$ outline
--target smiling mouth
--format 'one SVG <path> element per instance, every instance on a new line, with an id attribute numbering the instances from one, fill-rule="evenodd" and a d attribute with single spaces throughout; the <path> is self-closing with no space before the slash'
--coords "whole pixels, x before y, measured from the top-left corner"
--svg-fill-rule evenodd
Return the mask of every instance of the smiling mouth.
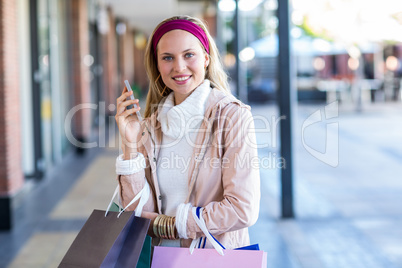
<path id="1" fill-rule="evenodd" d="M 173 79 L 177 81 L 184 81 L 190 78 L 192 76 L 183 76 L 181 77 L 174 77 Z"/>

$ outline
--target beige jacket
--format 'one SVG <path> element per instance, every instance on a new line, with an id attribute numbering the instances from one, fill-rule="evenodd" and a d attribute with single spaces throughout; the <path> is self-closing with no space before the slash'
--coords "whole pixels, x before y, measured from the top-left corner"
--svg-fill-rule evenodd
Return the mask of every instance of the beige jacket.
<path id="1" fill-rule="evenodd" d="M 189 166 L 188 183 L 189 192 L 185 203 L 191 203 L 194 207 L 199 206 L 204 207 L 203 216 L 209 232 L 228 249 L 249 245 L 248 227 L 254 224 L 257 220 L 259 212 L 260 190 L 260 179 L 258 165 L 258 159 L 253 120 L 249 105 L 245 105 L 231 95 L 227 95 L 216 89 L 212 89 L 207 101 L 206 112 L 194 145 L 194 152 Z M 118 181 L 121 189 L 120 198 L 123 206 L 127 205 L 142 188 L 147 180 L 152 192 L 152 196 L 144 207 L 144 211 L 161 213 L 162 202 L 156 174 L 156 166 L 162 134 L 156 113 L 142 122 L 143 131 L 138 136 L 138 151 L 145 156 L 146 168 L 141 171 L 131 175 L 118 175 Z M 187 235 L 190 239 L 182 239 L 181 243 L 182 247 L 188 247 L 193 239 L 203 236 L 203 233 L 194 220 L 190 209 L 187 222 Z M 138 202 L 132 205 L 128 210 L 134 210 Z M 212 247 L 208 242 L 206 247 Z"/>

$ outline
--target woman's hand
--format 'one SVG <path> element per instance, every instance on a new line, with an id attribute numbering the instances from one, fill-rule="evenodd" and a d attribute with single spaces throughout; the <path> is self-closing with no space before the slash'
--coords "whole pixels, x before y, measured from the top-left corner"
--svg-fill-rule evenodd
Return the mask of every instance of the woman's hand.
<path id="1" fill-rule="evenodd" d="M 153 227 L 155 218 L 159 215 L 159 214 L 152 212 L 150 212 L 142 211 L 141 217 L 146 218 L 151 220 L 148 231 L 148 235 L 152 237 L 156 237 L 156 236 L 153 231 Z"/>
<path id="2" fill-rule="evenodd" d="M 135 113 L 141 109 L 139 105 L 139 99 L 131 100 L 127 100 L 128 97 L 134 93 L 132 91 L 128 91 L 126 86 L 123 91 L 121 96 L 117 98 L 117 106 L 115 119 L 118 126 L 120 135 L 122 140 L 122 147 L 124 158 L 124 160 L 130 160 L 132 154 L 137 152 L 137 142 L 138 132 L 141 130 L 139 121 Z M 138 108 L 126 109 L 126 107 L 133 104 L 136 104 Z"/>

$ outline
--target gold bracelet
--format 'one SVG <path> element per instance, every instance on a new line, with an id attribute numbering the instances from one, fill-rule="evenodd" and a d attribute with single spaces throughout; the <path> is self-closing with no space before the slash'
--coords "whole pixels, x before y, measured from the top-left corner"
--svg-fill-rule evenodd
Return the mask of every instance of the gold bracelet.
<path id="1" fill-rule="evenodd" d="M 175 217 L 173 217 L 172 220 L 172 235 L 173 239 L 178 239 L 176 238 L 175 229 L 176 229 L 175 222 Z"/>
<path id="2" fill-rule="evenodd" d="M 159 230 L 161 238 L 166 239 L 167 239 L 166 230 L 166 219 L 167 219 L 165 215 L 163 215 L 159 224 Z"/>
<path id="3" fill-rule="evenodd" d="M 175 225 L 175 217 L 165 216 L 167 215 L 159 214 L 154 220 L 153 227 L 153 231 L 156 237 L 161 237 L 159 238 L 165 239 L 174 240 L 178 238 L 177 231 Z"/>
<path id="4" fill-rule="evenodd" d="M 165 216 L 165 219 L 163 227 L 165 238 L 165 239 L 169 239 L 168 232 L 168 225 L 169 217 L 167 216 Z"/>
<path id="5" fill-rule="evenodd" d="M 165 234 L 166 239 L 169 239 L 169 231 L 168 226 L 170 216 L 169 218 L 169 216 L 165 216 L 164 228 Z"/>
<path id="6" fill-rule="evenodd" d="M 172 221 L 173 217 L 169 217 L 167 226 L 168 230 L 168 234 L 169 240 L 174 240 L 173 236 L 172 235 Z"/>
<path id="7" fill-rule="evenodd" d="M 173 240 L 177 239 L 175 233 L 175 217 L 170 217 L 169 228 L 170 226 L 170 231 L 169 236 L 171 240 Z"/>
<path id="8" fill-rule="evenodd" d="M 178 239 L 179 238 L 178 235 L 175 223 L 176 222 L 176 218 L 174 216 L 173 218 L 173 235 L 174 239 Z"/>
<path id="9" fill-rule="evenodd" d="M 157 226 L 158 228 L 158 223 L 161 217 L 161 215 L 158 215 L 154 220 L 153 226 L 153 230 L 154 234 L 156 237 L 160 237 L 158 233 Z"/>
<path id="10" fill-rule="evenodd" d="M 157 228 L 158 232 L 158 236 L 161 238 L 162 238 L 161 225 L 163 219 L 163 215 L 160 215 L 160 218 L 158 222 Z"/>

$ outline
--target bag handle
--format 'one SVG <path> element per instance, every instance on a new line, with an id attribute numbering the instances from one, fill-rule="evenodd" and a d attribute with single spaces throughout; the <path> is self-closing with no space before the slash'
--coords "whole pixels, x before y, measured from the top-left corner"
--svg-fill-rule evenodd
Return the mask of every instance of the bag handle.
<path id="1" fill-rule="evenodd" d="M 200 220 L 200 216 L 203 209 L 201 211 L 201 207 L 197 207 L 196 210 L 196 215 Z M 227 249 L 212 235 L 209 231 L 209 233 L 214 240 L 224 249 Z M 205 245 L 207 237 L 204 237 L 204 242 L 202 248 L 205 248 Z M 199 248 L 201 248 L 201 245 L 202 239 L 200 239 L 200 243 L 198 247 Z M 203 218 L 202 220 L 204 223 L 205 225 L 205 222 Z"/>
<path id="2" fill-rule="evenodd" d="M 200 228 L 202 230 L 206 237 L 220 255 L 224 256 L 224 254 L 223 249 L 225 249 L 225 247 L 219 243 L 220 242 L 214 238 L 210 233 L 207 228 L 204 220 L 202 216 L 203 208 L 199 207 L 193 207 L 192 210 L 192 214 L 194 218 L 195 221 Z M 191 244 L 190 247 L 190 253 L 192 254 L 198 242 L 201 244 L 201 240 L 197 239 L 194 239 Z"/>
<path id="3" fill-rule="evenodd" d="M 143 208 L 148 200 L 150 195 L 150 188 L 148 183 L 145 179 L 145 184 L 143 188 L 131 201 L 126 207 L 121 210 L 117 217 L 119 218 L 122 213 L 130 206 L 139 199 L 140 199 L 139 203 L 135 211 L 135 216 L 140 217 L 142 212 Z M 113 202 L 113 201 L 118 193 L 119 189 L 119 185 L 117 185 L 111 200 L 107 208 L 105 213 L 105 217 L 106 217 Z"/>
<path id="4" fill-rule="evenodd" d="M 115 198 L 119 190 L 119 185 L 117 185 L 117 186 L 112 197 L 110 202 L 107 208 L 105 213 L 105 217 L 106 217 L 109 211 L 109 210 L 112 205 L 113 201 Z"/>

